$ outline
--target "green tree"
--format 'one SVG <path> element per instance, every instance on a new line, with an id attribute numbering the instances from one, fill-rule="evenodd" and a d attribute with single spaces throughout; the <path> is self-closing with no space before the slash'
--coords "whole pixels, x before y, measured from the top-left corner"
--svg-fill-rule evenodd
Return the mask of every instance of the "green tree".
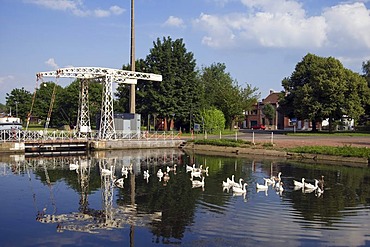
<path id="1" fill-rule="evenodd" d="M 71 126 L 76 126 L 78 114 L 79 105 L 80 79 L 77 79 L 63 89 L 58 100 L 57 104 L 57 108 L 55 111 L 55 118 L 59 119 L 59 126 L 67 124 Z M 95 125 L 97 115 L 100 113 L 102 101 L 102 84 L 95 80 L 89 80 L 88 84 L 89 98 L 89 110 L 91 125 Z"/>
<path id="2" fill-rule="evenodd" d="M 366 79 L 368 87 L 370 88 L 370 60 L 367 61 L 362 63 L 362 70 L 364 74 L 363 75 L 364 78 Z M 361 116 L 360 121 L 361 124 L 370 124 L 370 103 L 367 103 L 365 107 L 365 113 Z"/>
<path id="3" fill-rule="evenodd" d="M 199 117 L 199 104 L 200 100 L 199 81 L 197 80 L 196 63 L 193 53 L 187 51 L 182 39 L 173 40 L 169 37 L 162 40 L 158 38 L 151 49 L 145 60 L 139 60 L 135 70 L 142 72 L 161 74 L 163 79 L 162 82 L 156 82 L 139 80 L 136 89 L 136 100 L 137 112 L 145 116 L 154 114 L 159 118 L 168 119 L 175 118 L 175 128 L 185 127 L 189 126 L 192 115 Z M 122 109 L 127 110 L 128 102 L 125 98 L 129 97 L 127 85 L 120 85 L 118 91 L 116 105 Z"/>
<path id="4" fill-rule="evenodd" d="M 313 131 L 316 131 L 316 122 L 329 118 L 329 127 L 330 131 L 333 120 L 340 120 L 344 114 L 355 119 L 361 113 L 361 109 L 364 105 L 363 99 L 367 93 L 361 86 L 365 81 L 350 71 L 345 69 L 339 60 L 331 57 L 325 58 L 311 54 L 307 54 L 302 61 L 296 65 L 295 70 L 289 78 L 285 78 L 282 84 L 285 90 L 286 96 L 282 104 L 285 106 L 290 104 L 294 107 L 293 111 L 295 117 L 302 119 L 310 119 L 313 123 Z M 351 106 L 355 98 L 354 94 L 360 94 L 360 101 L 358 107 Z M 289 109 L 285 108 L 287 114 L 292 114 Z"/>
<path id="5" fill-rule="evenodd" d="M 45 123 L 47 118 L 52 101 L 52 97 L 54 88 L 55 86 L 55 98 L 51 114 L 50 119 L 49 127 L 57 127 L 58 123 L 55 118 L 55 113 L 58 106 L 59 98 L 63 89 L 60 85 L 58 85 L 53 82 L 42 82 L 36 92 L 32 113 L 30 113 L 34 116 L 35 116 L 39 117 L 42 122 Z"/>
<path id="6" fill-rule="evenodd" d="M 225 119 L 222 111 L 219 110 L 214 107 L 210 107 L 212 108 L 203 111 L 202 114 L 204 125 L 203 127 L 205 131 L 210 132 L 208 133 L 213 133 L 215 132 L 224 130 L 225 124 Z"/>
<path id="7" fill-rule="evenodd" d="M 368 87 L 370 87 L 370 60 L 367 61 L 362 63 L 362 70 L 364 74 L 363 75 L 363 76 L 366 80 L 368 84 Z"/>
<path id="8" fill-rule="evenodd" d="M 125 113 L 129 112 L 130 96 L 130 85 L 122 83 L 118 85 L 115 95 L 116 98 L 114 102 L 114 108 L 115 112 Z M 146 83 L 151 83 L 145 80 L 138 80 L 136 90 L 136 111 L 141 114 L 145 113 L 148 114 L 149 110 L 147 105 L 151 105 L 147 96 L 148 95 Z M 135 70 L 139 72 L 147 72 L 147 67 L 144 59 L 140 59 L 135 61 Z M 131 70 L 130 65 L 131 64 L 127 64 L 122 67 L 123 70 Z M 148 73 L 152 73 L 150 70 Z"/>
<path id="9" fill-rule="evenodd" d="M 6 106 L 8 110 L 12 109 L 12 114 L 13 116 L 18 115 L 18 116 L 24 123 L 27 118 L 27 115 L 30 110 L 32 96 L 30 92 L 26 90 L 22 87 L 21 89 L 17 89 L 17 88 L 13 89 L 11 92 L 6 94 Z"/>
<path id="10" fill-rule="evenodd" d="M 270 104 L 265 104 L 262 109 L 262 112 L 268 120 L 268 123 L 270 126 L 276 113 L 275 108 Z"/>
<path id="11" fill-rule="evenodd" d="M 231 129 L 240 118 L 243 117 L 243 111 L 251 109 L 252 105 L 257 102 L 259 95 L 255 93 L 258 89 L 248 84 L 246 88 L 243 88 L 238 85 L 237 81 L 233 80 L 230 74 L 226 72 L 226 64 L 218 63 L 207 67 L 203 67 L 200 74 L 200 80 L 203 86 L 203 97 L 202 106 L 206 109 L 213 106 L 222 111 L 225 117 L 227 126 Z"/>
<path id="12" fill-rule="evenodd" d="M 5 113 L 7 110 L 7 108 L 5 104 L 0 103 L 0 111 L 1 113 Z"/>

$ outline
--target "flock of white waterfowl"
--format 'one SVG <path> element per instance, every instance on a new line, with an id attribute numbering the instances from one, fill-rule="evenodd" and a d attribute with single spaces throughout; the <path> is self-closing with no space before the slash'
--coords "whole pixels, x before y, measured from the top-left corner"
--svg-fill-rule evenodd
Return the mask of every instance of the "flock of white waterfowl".
<path id="1" fill-rule="evenodd" d="M 302 178 L 301 181 L 293 180 L 294 190 L 302 190 L 303 193 L 310 193 L 315 192 L 316 195 L 319 196 L 324 192 L 324 176 L 322 176 L 320 180 L 316 179 L 312 180 L 316 183 L 313 184 L 307 183 L 305 178 Z M 280 171 L 276 176 L 272 176 L 269 178 L 263 178 L 264 182 L 262 185 L 257 182 L 255 187 L 257 192 L 264 191 L 267 196 L 267 191 L 270 186 L 275 189 L 277 193 L 281 195 L 284 190 L 284 184 L 281 178 L 282 173 Z M 245 194 L 247 191 L 246 187 L 247 189 L 248 183 L 243 183 L 244 179 L 240 178 L 238 182 L 235 181 L 235 175 L 231 175 L 231 179 L 226 177 L 226 181 L 222 181 L 223 190 L 229 192 L 231 189 L 234 194 Z"/>
<path id="2" fill-rule="evenodd" d="M 305 178 L 301 178 L 301 180 L 293 180 L 294 190 L 300 190 L 304 193 L 310 193 L 314 192 L 319 197 L 324 191 L 324 176 L 321 176 L 321 179 L 313 179 L 314 183 L 315 184 L 307 183 Z M 192 188 L 197 188 L 202 187 L 204 190 L 205 182 L 205 176 L 208 176 L 208 171 L 209 167 L 204 168 L 201 164 L 198 168 L 194 163 L 193 166 L 186 165 L 186 172 L 190 174 L 190 179 L 192 183 Z M 264 191 L 267 196 L 267 191 L 270 186 L 275 189 L 277 193 L 282 194 L 284 190 L 284 184 L 281 178 L 282 173 L 278 172 L 277 176 L 272 176 L 269 178 L 263 178 L 264 183 L 261 184 L 257 182 L 255 187 L 257 192 Z M 229 192 L 231 189 L 234 194 L 245 195 L 247 192 L 247 187 L 248 185 L 243 178 L 239 178 L 238 182 L 235 181 L 235 175 L 231 175 L 231 179 L 226 177 L 226 181 L 222 181 L 223 191 Z M 121 170 L 122 177 L 116 179 L 112 165 L 109 169 L 101 168 L 101 176 L 112 176 L 115 185 L 120 188 L 123 188 L 124 184 L 124 178 L 128 178 L 128 174 L 132 174 L 133 170 L 133 165 L 131 164 L 128 166 L 123 166 Z M 177 167 L 176 163 L 172 166 L 166 166 L 166 168 L 163 172 L 161 167 L 159 168 L 156 174 L 157 178 L 161 183 L 162 179 L 165 184 L 170 180 L 169 172 L 176 174 Z M 149 170 L 143 170 L 143 177 L 148 183 L 150 175 Z M 78 162 L 69 165 L 70 170 L 78 170 L 79 166 Z"/>

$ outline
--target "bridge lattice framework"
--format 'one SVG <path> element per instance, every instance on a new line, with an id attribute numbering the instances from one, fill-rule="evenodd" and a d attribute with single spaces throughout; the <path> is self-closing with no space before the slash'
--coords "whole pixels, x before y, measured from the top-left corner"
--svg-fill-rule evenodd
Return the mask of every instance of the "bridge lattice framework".
<path id="1" fill-rule="evenodd" d="M 94 80 L 102 83 L 103 87 L 100 124 L 98 135 L 99 139 L 109 140 L 117 138 L 114 122 L 113 95 L 113 82 L 129 84 L 137 84 L 137 80 L 158 81 L 162 81 L 162 76 L 157 74 L 139 72 L 108 68 L 94 67 L 72 67 L 70 68 L 65 68 L 52 71 L 40 72 L 36 74 L 37 78 L 43 78 L 47 77 L 58 78 L 76 78 L 80 79 L 79 107 L 78 111 L 77 128 L 77 134 L 82 137 L 91 133 L 91 126 L 89 114 L 89 96 L 88 89 L 89 81 Z"/>

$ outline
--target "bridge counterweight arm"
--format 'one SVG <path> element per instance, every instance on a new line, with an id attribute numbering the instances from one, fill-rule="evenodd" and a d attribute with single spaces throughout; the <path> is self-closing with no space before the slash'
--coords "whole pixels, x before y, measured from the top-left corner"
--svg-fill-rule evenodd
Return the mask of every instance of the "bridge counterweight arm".
<path id="1" fill-rule="evenodd" d="M 69 68 L 65 68 L 52 71 L 40 72 L 36 74 L 37 78 L 46 77 L 74 78 L 89 79 L 99 78 L 107 76 L 111 76 L 114 82 L 132 84 L 136 84 L 138 79 L 144 80 L 157 81 L 162 81 L 162 75 L 156 74 L 139 72 L 122 70 L 117 69 L 94 67 L 73 67 Z M 133 79 L 131 80 L 125 80 L 127 79 Z"/>

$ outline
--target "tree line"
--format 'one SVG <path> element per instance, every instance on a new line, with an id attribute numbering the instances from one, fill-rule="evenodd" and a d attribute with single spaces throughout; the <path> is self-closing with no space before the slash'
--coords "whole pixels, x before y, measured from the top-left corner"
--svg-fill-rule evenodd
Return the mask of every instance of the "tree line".
<path id="1" fill-rule="evenodd" d="M 297 64 L 291 76 L 283 79 L 282 84 L 284 91 L 280 101 L 280 109 L 286 116 L 293 117 L 303 120 L 308 120 L 312 121 L 312 130 L 316 132 L 316 123 L 323 121 L 325 119 L 329 119 L 329 130 L 332 130 L 332 125 L 335 120 L 341 120 L 344 116 L 351 119 L 354 119 L 357 124 L 368 124 L 370 119 L 370 88 L 370 61 L 363 62 L 362 66 L 364 74 L 361 75 L 345 68 L 339 60 L 332 57 L 320 57 L 309 53 Z"/>
<path id="2" fill-rule="evenodd" d="M 244 87 L 240 85 L 226 70 L 225 63 L 216 63 L 198 68 L 193 53 L 188 51 L 182 39 L 173 40 L 169 37 L 164 37 L 153 42 L 153 46 L 145 59 L 137 59 L 135 67 L 138 72 L 161 74 L 163 78 L 163 82 L 155 82 L 143 80 L 138 80 L 136 87 L 136 112 L 142 115 L 142 126 L 148 126 L 155 119 L 166 121 L 174 120 L 174 128 L 189 131 L 197 122 L 208 131 L 216 131 L 232 127 L 245 118 L 243 112 L 251 110 L 260 98 L 257 88 L 247 83 L 243 83 Z M 328 118 L 332 120 L 338 119 L 344 115 L 350 116 L 357 121 L 366 121 L 370 115 L 370 89 L 370 61 L 363 63 L 364 74 L 360 75 L 345 68 L 337 59 L 320 57 L 312 54 L 307 54 L 297 65 L 291 76 L 283 79 L 282 84 L 284 90 L 281 95 L 279 110 L 289 117 L 296 117 L 300 119 L 308 119 L 315 122 Z M 50 105 L 52 93 L 55 86 L 56 96 L 49 126 L 56 127 L 63 125 L 76 125 L 78 111 L 80 84 L 78 79 L 64 88 L 52 82 L 42 82 L 32 94 L 23 88 L 19 89 L 15 88 L 6 96 L 6 108 L 16 109 L 18 116 L 25 122 L 32 107 L 32 116 L 37 116 L 40 120 L 45 121 Z M 96 117 L 100 112 L 102 97 L 102 85 L 93 81 L 89 85 L 89 101 L 90 117 L 94 126 Z M 114 111 L 120 113 L 129 112 L 130 85 L 125 84 L 119 84 L 114 95 Z M 266 117 L 273 115 L 271 110 L 267 105 L 265 111 Z M 121 66 L 125 70 L 130 70 L 129 64 Z"/>

